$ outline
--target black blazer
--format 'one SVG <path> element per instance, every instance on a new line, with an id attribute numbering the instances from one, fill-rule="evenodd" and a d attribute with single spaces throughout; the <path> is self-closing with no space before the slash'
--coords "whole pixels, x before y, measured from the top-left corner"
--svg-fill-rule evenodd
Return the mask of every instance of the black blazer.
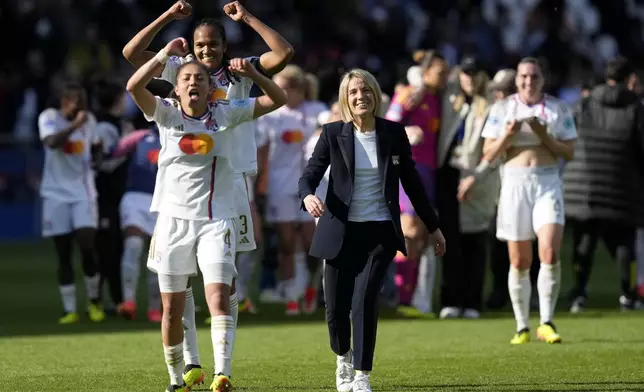
<path id="1" fill-rule="evenodd" d="M 330 173 L 324 213 L 319 219 L 309 254 L 315 257 L 326 259 L 334 259 L 341 249 L 345 234 L 345 227 L 348 221 L 349 206 L 352 198 L 355 172 L 354 128 L 352 123 L 345 123 L 340 121 L 324 125 L 319 140 L 299 182 L 299 196 L 302 201 L 302 209 L 305 209 L 303 201 L 306 196 L 314 194 L 329 164 Z M 399 181 L 401 182 L 418 215 L 431 233 L 438 228 L 438 219 L 422 184 L 411 155 L 411 148 L 403 125 L 376 116 L 376 124 L 378 167 L 383 186 L 382 190 L 390 213 L 397 237 L 397 249 L 406 254 L 405 242 L 401 226 L 399 200 Z"/>

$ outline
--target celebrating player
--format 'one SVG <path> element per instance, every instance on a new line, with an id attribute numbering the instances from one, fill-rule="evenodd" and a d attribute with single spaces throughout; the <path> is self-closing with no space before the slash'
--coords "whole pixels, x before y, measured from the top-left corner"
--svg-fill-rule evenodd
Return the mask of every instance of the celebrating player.
<path id="1" fill-rule="evenodd" d="M 64 309 L 64 316 L 58 320 L 61 325 L 79 322 L 79 314 L 76 308 L 76 289 L 72 264 L 72 243 L 74 236 L 80 248 L 85 279 L 86 295 L 90 300 L 88 311 L 90 319 L 95 322 L 104 321 L 105 315 L 99 299 L 99 277 L 95 247 L 95 238 L 98 221 L 94 175 L 91 168 L 92 148 L 98 139 L 95 131 L 96 121 L 93 115 L 87 111 L 87 95 L 83 87 L 76 84 L 68 84 L 62 91 L 60 99 L 60 109 L 48 108 L 40 114 L 38 121 L 40 137 L 45 147 L 45 159 L 40 193 L 43 200 L 42 235 L 53 239 L 59 262 L 58 275 L 59 287 Z"/>
<path id="2" fill-rule="evenodd" d="M 212 317 L 211 332 L 215 361 L 215 378 L 211 386 L 214 391 L 229 391 L 235 326 L 229 307 L 231 286 L 236 274 L 234 260 L 238 234 L 233 221 L 237 216 L 234 187 L 235 175 L 230 162 L 234 152 L 232 130 L 238 125 L 272 111 L 285 104 L 286 96 L 274 83 L 265 77 L 246 59 L 232 59 L 226 71 L 250 79 L 260 87 L 266 95 L 256 99 L 210 100 L 210 75 L 203 65 L 196 62 L 182 64 L 177 68 L 174 92 L 179 100 L 162 99 L 153 95 L 144 86 L 163 69 L 171 56 L 185 56 L 188 52 L 188 42 L 178 37 L 134 73 L 128 82 L 127 89 L 148 120 L 155 121 L 159 128 L 161 147 L 158 159 L 157 179 L 151 209 L 159 213 L 148 257 L 148 267 L 158 273 L 163 308 L 162 337 L 171 383 L 167 390 L 184 392 L 189 390 L 181 375 L 184 366 L 182 316 L 186 299 L 186 290 L 189 277 L 197 274 L 197 264 L 203 276 L 207 303 Z"/>
<path id="3" fill-rule="evenodd" d="M 561 268 L 559 258 L 565 220 L 561 181 L 557 159 L 571 160 L 577 132 L 570 110 L 560 101 L 542 92 L 544 81 L 542 70 L 536 58 L 525 58 L 518 64 L 516 82 L 518 92 L 494 104 L 481 135 L 485 138 L 484 161 L 477 168 L 477 173 L 484 173 L 497 158 L 505 154 L 505 162 L 502 172 L 502 186 L 498 205 L 497 226 L 497 238 L 507 241 L 511 266 L 508 279 L 508 287 L 517 325 L 517 332 L 511 341 L 512 344 L 523 344 L 530 340 L 528 321 L 531 291 L 531 285 L 529 273 L 532 260 L 532 242 L 536 232 L 541 265 L 537 282 L 540 312 L 540 325 L 537 330 L 537 337 L 549 343 L 561 343 L 561 338 L 552 322 L 561 280 Z"/>

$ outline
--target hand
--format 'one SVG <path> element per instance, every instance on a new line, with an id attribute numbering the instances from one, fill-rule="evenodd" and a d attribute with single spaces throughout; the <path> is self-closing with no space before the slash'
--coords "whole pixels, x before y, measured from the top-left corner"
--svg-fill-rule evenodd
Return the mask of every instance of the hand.
<path id="1" fill-rule="evenodd" d="M 174 20 L 178 20 L 186 18 L 192 14 L 192 7 L 186 0 L 180 0 L 175 3 L 166 11 L 169 16 Z"/>
<path id="2" fill-rule="evenodd" d="M 429 245 L 434 245 L 435 256 L 443 256 L 446 251 L 446 241 L 440 229 L 436 229 L 432 234 L 431 232 L 429 240 Z"/>
<path id="3" fill-rule="evenodd" d="M 85 124 L 88 119 L 88 115 L 86 111 L 80 110 L 76 115 L 73 121 L 72 120 L 72 124 L 75 128 L 79 128 L 81 127 Z"/>
<path id="4" fill-rule="evenodd" d="M 516 135 L 520 128 L 521 122 L 514 120 L 513 120 L 506 123 L 505 134 L 505 136 L 509 136 L 508 137 Z"/>
<path id="5" fill-rule="evenodd" d="M 172 56 L 176 56 L 181 57 L 186 56 L 189 52 L 189 47 L 188 43 L 186 39 L 180 37 L 175 39 L 171 41 L 166 45 L 164 49 L 167 55 Z"/>
<path id="6" fill-rule="evenodd" d="M 425 88 L 414 88 L 407 98 L 403 101 L 403 106 L 406 111 L 412 110 L 418 106 L 422 100 L 425 94 Z"/>
<path id="7" fill-rule="evenodd" d="M 237 22 L 246 18 L 250 15 L 246 9 L 241 5 L 239 1 L 235 1 L 227 4 L 223 6 L 224 13 L 230 17 L 233 20 Z"/>
<path id="8" fill-rule="evenodd" d="M 542 124 L 537 117 L 531 117 L 527 122 L 531 129 L 538 137 L 542 138 L 547 135 L 547 129 L 546 125 Z"/>
<path id="9" fill-rule="evenodd" d="M 422 129 L 418 126 L 406 126 L 405 129 L 408 138 L 411 146 L 415 146 L 421 143 L 424 139 L 424 133 Z"/>
<path id="10" fill-rule="evenodd" d="M 462 179 L 459 184 L 458 188 L 457 199 L 461 202 L 471 199 L 471 195 L 470 191 L 476 182 L 476 178 L 472 175 L 471 175 Z"/>
<path id="11" fill-rule="evenodd" d="M 307 195 L 304 200 L 304 204 L 307 210 L 313 217 L 317 218 L 321 217 L 324 211 L 324 205 L 322 201 L 318 197 L 314 195 Z"/>
<path id="12" fill-rule="evenodd" d="M 238 75 L 251 78 L 257 74 L 256 68 L 246 59 L 239 58 L 235 58 L 230 60 L 229 70 L 234 73 Z"/>

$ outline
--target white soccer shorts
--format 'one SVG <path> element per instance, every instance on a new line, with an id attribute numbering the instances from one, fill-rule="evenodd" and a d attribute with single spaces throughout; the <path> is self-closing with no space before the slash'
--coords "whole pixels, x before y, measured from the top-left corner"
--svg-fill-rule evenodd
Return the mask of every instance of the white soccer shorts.
<path id="1" fill-rule="evenodd" d="M 502 183 L 498 207 L 497 222 L 497 238 L 508 241 L 518 241 L 533 240 L 535 235 L 542 226 L 548 224 L 565 225 L 565 217 L 562 184 L 557 167 L 539 167 L 535 168 L 517 167 L 509 167 L 505 166 L 502 171 Z"/>
<path id="2" fill-rule="evenodd" d="M 236 231 L 233 219 L 213 220 L 192 220 L 182 219 L 160 214 L 158 218 L 150 244 L 148 255 L 147 267 L 158 274 L 160 287 L 163 292 L 184 292 L 187 286 L 179 284 L 184 280 L 172 277 L 181 276 L 188 277 L 197 275 L 197 267 L 201 271 L 205 285 L 213 283 L 220 283 L 231 285 L 237 274 L 235 263 L 236 239 Z"/>
<path id="3" fill-rule="evenodd" d="M 157 213 L 149 210 L 152 202 L 152 194 L 140 192 L 126 192 L 123 197 L 120 204 L 120 212 L 121 228 L 125 229 L 128 227 L 135 227 L 139 229 L 149 236 L 152 236 L 157 218 Z"/>
<path id="4" fill-rule="evenodd" d="M 301 209 L 301 202 L 298 196 L 294 195 L 274 195 L 268 194 L 267 201 L 266 219 L 268 223 L 302 222 L 315 222 L 314 218 L 306 211 Z"/>
<path id="5" fill-rule="evenodd" d="M 237 228 L 237 252 L 247 252 L 256 249 L 256 242 L 254 236 L 254 227 L 250 205 L 250 190 L 247 186 L 247 181 L 244 176 L 238 176 L 238 178 L 234 180 L 236 209 L 238 216 L 235 220 L 235 225 Z"/>
<path id="6" fill-rule="evenodd" d="M 92 228 L 96 229 L 98 226 L 98 212 L 96 200 L 77 201 L 72 203 L 60 201 L 48 198 L 43 198 L 42 205 L 42 233 L 43 237 L 51 237 L 61 235 L 68 234 L 78 229 L 87 228 Z"/>

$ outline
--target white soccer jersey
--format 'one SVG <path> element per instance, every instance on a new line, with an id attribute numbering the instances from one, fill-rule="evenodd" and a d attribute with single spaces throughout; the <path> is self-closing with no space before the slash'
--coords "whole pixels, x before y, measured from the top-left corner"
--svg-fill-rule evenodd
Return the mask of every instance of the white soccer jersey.
<path id="1" fill-rule="evenodd" d="M 45 155 L 44 166 L 40 191 L 41 197 L 71 203 L 82 201 L 92 201 L 96 199 L 96 193 L 93 170 L 91 168 L 91 145 L 97 141 L 95 132 L 96 122 L 95 118 L 92 114 L 88 114 L 88 119 L 83 126 L 73 132 L 61 148 L 53 149 L 45 146 Z M 51 108 L 43 111 L 40 115 L 38 121 L 40 139 L 43 140 L 49 136 L 54 135 L 70 126 L 71 122 L 62 115 L 59 110 Z"/>
<path id="2" fill-rule="evenodd" d="M 156 108 L 153 116 L 145 119 L 158 123 L 161 147 L 158 159 L 158 169 L 151 210 L 176 218 L 195 220 L 229 219 L 237 216 L 233 183 L 235 175 L 229 163 L 230 154 L 233 149 L 233 129 L 243 122 L 252 120 L 255 103 L 255 99 L 214 101 L 209 104 L 210 110 L 200 118 L 189 117 L 182 111 L 178 101 L 156 97 Z"/>
<path id="3" fill-rule="evenodd" d="M 563 141 L 577 139 L 577 131 L 573 116 L 568 106 L 557 98 L 547 95 L 538 103 L 534 105 L 528 105 L 522 102 L 517 94 L 514 94 L 496 103 L 491 107 L 489 115 L 482 132 L 482 138 L 499 139 L 505 132 L 506 123 L 513 120 L 523 120 L 534 116 L 544 121 L 547 125 L 548 133 L 556 139 Z M 533 133 L 529 125 L 524 122 L 511 145 L 516 146 L 529 146 L 542 144 L 537 135 Z"/>
<path id="4" fill-rule="evenodd" d="M 268 184 L 268 192 L 273 195 L 296 195 L 298 190 L 298 181 L 302 174 L 304 166 L 306 165 L 305 154 L 306 143 L 316 130 L 317 116 L 308 103 L 304 101 L 298 108 L 294 109 L 284 106 L 269 114 L 260 118 L 257 124 L 259 138 L 257 143 L 260 147 L 269 143 Z"/>
<path id="5" fill-rule="evenodd" d="M 257 146 L 254 135 L 255 131 L 252 122 L 246 122 L 238 126 L 233 135 L 235 147 L 235 151 L 230 157 L 230 163 L 235 173 L 256 174 L 257 170 Z M 211 74 L 211 99 L 248 99 L 254 82 L 250 79 L 245 77 L 239 77 L 240 81 L 229 82 L 226 78 L 223 67 L 217 71 Z M 196 60 L 191 54 L 185 57 L 171 56 L 165 66 L 162 73 L 161 78 L 175 85 L 178 71 L 182 64 Z M 259 57 L 249 57 L 248 59 L 257 67 Z"/>

